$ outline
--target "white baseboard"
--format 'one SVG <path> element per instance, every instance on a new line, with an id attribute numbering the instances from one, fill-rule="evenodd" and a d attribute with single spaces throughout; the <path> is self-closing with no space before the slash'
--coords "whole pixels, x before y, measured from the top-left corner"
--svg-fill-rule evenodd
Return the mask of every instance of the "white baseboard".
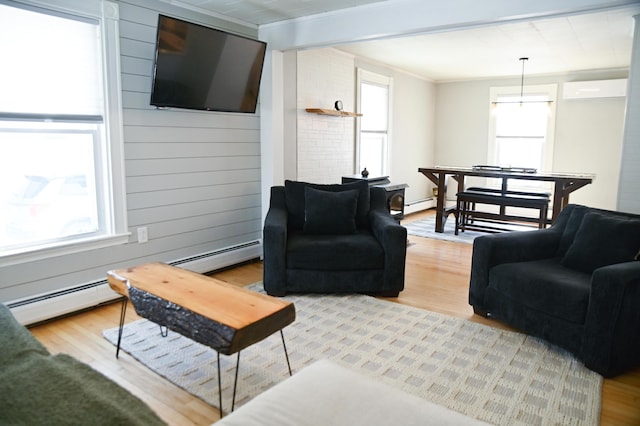
<path id="1" fill-rule="evenodd" d="M 34 324 L 67 314 L 96 306 L 103 303 L 122 297 L 110 288 L 106 280 L 74 286 L 51 293 L 38 295 L 24 299 L 7 303 L 17 321 L 24 325 Z M 200 273 L 205 273 L 257 258 L 262 257 L 262 243 L 259 239 L 242 245 L 231 247 L 176 261 L 169 264 Z"/>
<path id="2" fill-rule="evenodd" d="M 405 215 L 409 214 L 414 213 L 432 208 L 436 206 L 436 200 L 430 198 L 423 200 L 406 204 L 404 210 Z"/>

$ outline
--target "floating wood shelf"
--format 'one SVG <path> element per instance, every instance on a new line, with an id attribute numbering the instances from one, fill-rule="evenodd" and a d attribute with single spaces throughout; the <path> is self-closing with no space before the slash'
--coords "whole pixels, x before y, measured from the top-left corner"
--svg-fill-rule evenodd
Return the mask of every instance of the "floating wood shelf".
<path id="1" fill-rule="evenodd" d="M 306 108 L 306 112 L 318 114 L 323 115 L 337 116 L 350 117 L 359 117 L 363 114 L 358 113 L 328 109 L 316 108 Z"/>

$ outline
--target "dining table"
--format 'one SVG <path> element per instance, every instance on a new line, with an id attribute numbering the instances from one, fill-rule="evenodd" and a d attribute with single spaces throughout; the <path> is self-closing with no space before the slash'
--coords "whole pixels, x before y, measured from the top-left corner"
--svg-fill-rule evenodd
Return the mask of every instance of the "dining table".
<path id="1" fill-rule="evenodd" d="M 509 180 L 523 181 L 521 180 L 551 182 L 554 186 L 552 196 L 552 211 L 551 224 L 555 220 L 561 211 L 569 202 L 569 194 L 593 182 L 595 174 L 580 173 L 540 172 L 534 169 L 513 167 L 484 166 L 480 165 L 471 167 L 443 166 L 438 166 L 419 168 L 418 172 L 423 174 L 437 187 L 435 231 L 439 233 L 444 232 L 444 228 L 448 215 L 455 212 L 455 206 L 446 207 L 447 177 L 452 177 L 457 183 L 457 192 L 465 191 L 465 178 L 469 176 L 491 178 L 501 179 L 501 190 L 503 194 L 507 193 Z"/>

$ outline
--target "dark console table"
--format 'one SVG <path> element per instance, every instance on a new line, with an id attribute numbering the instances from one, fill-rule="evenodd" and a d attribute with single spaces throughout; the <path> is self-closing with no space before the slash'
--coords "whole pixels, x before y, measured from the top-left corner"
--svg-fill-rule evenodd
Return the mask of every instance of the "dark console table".
<path id="1" fill-rule="evenodd" d="M 391 183 L 388 176 L 372 176 L 364 178 L 359 173 L 354 175 L 344 176 L 342 178 L 342 183 L 349 183 L 364 180 L 368 182 L 369 186 L 375 186 L 384 188 L 387 193 L 387 206 L 392 216 L 398 221 L 404 218 L 405 194 L 405 189 L 409 186 L 406 184 L 395 184 Z"/>

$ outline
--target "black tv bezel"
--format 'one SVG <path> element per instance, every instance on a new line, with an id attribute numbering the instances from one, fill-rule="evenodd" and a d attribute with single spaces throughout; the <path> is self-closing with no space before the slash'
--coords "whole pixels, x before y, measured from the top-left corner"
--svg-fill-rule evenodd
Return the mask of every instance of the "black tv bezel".
<path id="1" fill-rule="evenodd" d="M 157 22 L 152 77 L 152 83 L 150 97 L 150 105 L 160 109 L 176 108 L 183 109 L 200 111 L 219 112 L 249 114 L 254 114 L 256 113 L 264 67 L 264 63 L 267 47 L 267 43 L 257 39 L 237 34 L 217 28 L 211 27 L 171 16 L 159 13 Z M 154 95 L 156 87 L 157 68 L 158 62 L 160 35 L 160 25 L 163 18 L 185 23 L 186 25 L 199 27 L 209 31 L 222 33 L 228 36 L 240 38 L 254 42 L 263 46 L 262 52 L 260 72 L 257 83 L 257 94 L 251 110 L 231 109 L 224 109 L 213 107 L 181 104 L 166 102 L 154 102 Z"/>

